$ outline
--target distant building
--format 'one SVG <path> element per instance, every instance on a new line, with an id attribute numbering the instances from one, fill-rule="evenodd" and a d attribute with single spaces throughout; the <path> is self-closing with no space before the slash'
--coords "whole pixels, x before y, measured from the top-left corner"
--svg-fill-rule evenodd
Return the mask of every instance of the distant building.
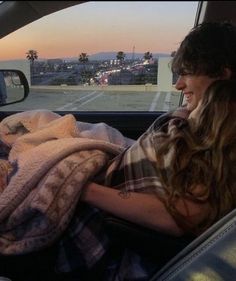
<path id="1" fill-rule="evenodd" d="M 50 70 L 52 70 L 56 71 L 60 69 L 64 63 L 64 61 L 63 60 L 58 58 L 59 59 L 48 59 L 47 61 L 47 65 L 48 65 Z"/>
<path id="2" fill-rule="evenodd" d="M 63 62 L 63 60 L 58 58 L 56 59 L 49 59 L 47 60 L 47 64 L 52 65 L 58 64 L 62 64 Z"/>
<path id="3" fill-rule="evenodd" d="M 108 84 L 111 85 L 130 85 L 134 84 L 135 81 L 134 74 L 128 70 L 124 69 L 123 69 L 119 72 L 110 74 L 108 77 Z"/>

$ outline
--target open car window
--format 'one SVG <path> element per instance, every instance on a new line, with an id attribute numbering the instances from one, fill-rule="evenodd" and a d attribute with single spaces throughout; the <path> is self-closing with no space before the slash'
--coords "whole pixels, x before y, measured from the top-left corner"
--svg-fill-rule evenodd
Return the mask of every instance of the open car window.
<path id="1" fill-rule="evenodd" d="M 181 93 L 176 90 L 174 86 L 177 77 L 171 72 L 170 62 L 181 41 L 193 26 L 198 5 L 198 1 L 165 1 L 134 1 L 130 2 L 116 1 L 103 2 L 95 1 L 80 4 L 46 16 L 24 27 L 1 39 L 0 50 L 0 68 L 17 69 L 24 71 L 30 85 L 30 95 L 24 102 L 3 107 L 0 110 L 16 110 L 47 109 L 55 111 L 154 111 L 167 111 L 179 106 Z"/>

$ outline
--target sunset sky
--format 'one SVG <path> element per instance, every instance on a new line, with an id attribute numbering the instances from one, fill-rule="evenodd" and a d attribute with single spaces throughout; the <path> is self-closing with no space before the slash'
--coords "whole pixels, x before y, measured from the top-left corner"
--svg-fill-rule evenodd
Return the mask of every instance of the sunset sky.
<path id="1" fill-rule="evenodd" d="M 111 1 L 106 2 L 98 1 L 94 1 L 71 7 L 38 20 L 1 39 L 0 46 L 0 60 L 21 59 L 25 59 L 25 53 L 31 49 L 37 50 L 40 58 L 78 57 L 81 52 L 85 52 L 89 55 L 100 52 L 115 51 L 132 52 L 135 45 L 135 52 L 143 53 L 149 51 L 153 53 L 159 52 L 170 53 L 178 47 L 180 42 L 193 26 L 197 7 L 197 1 L 189 1 L 177 2 L 167 1 L 163 2 L 153 1 L 139 1 L 135 2 Z"/>

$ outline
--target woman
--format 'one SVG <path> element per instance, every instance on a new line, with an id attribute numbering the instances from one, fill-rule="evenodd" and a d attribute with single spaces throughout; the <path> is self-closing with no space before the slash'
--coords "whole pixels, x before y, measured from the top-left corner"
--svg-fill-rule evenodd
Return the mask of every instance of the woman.
<path id="1" fill-rule="evenodd" d="M 86 202 L 120 217 L 157 230 L 166 232 L 176 235 L 181 235 L 189 232 L 198 235 L 236 206 L 235 166 L 236 162 L 236 109 L 235 105 L 236 95 L 236 83 L 232 81 L 215 81 L 208 89 L 198 106 L 190 115 L 188 119 L 174 118 L 169 122 L 153 126 L 130 148 L 121 155 L 114 159 L 105 175 L 105 182 L 107 186 L 113 186 L 113 189 L 94 183 L 89 184 L 84 191 L 83 200 Z"/>
<path id="2" fill-rule="evenodd" d="M 236 82 L 229 80 L 214 82 L 207 90 L 197 108 L 189 115 L 188 119 L 166 115 L 159 119 L 129 148 L 112 160 L 107 169 L 95 181 L 85 186 L 81 199 L 85 204 L 79 203 L 70 225 L 60 241 L 57 262 L 57 268 L 59 272 L 71 272 L 83 280 L 83 274 L 90 274 L 91 269 L 105 269 L 97 280 L 147 280 L 156 271 L 158 260 L 154 263 L 145 257 L 137 254 L 128 249 L 122 249 L 119 258 L 112 259 L 109 254 L 112 247 L 109 235 L 103 225 L 103 211 L 158 231 L 178 236 L 197 236 L 236 206 L 236 176 L 235 172 L 236 160 L 236 110 L 235 106 L 236 92 Z"/>

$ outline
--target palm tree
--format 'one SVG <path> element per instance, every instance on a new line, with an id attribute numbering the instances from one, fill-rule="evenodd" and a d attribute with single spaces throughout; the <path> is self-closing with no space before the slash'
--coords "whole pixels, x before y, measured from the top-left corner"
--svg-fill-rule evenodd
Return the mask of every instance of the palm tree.
<path id="1" fill-rule="evenodd" d="M 122 63 L 124 60 L 126 55 L 123 51 L 119 51 L 116 56 L 117 60 L 118 60 Z"/>
<path id="2" fill-rule="evenodd" d="M 144 53 L 144 57 L 142 57 L 146 60 L 150 60 L 153 56 L 152 53 L 150 53 L 149 51 Z"/>
<path id="3" fill-rule="evenodd" d="M 82 82 L 82 83 L 86 83 L 89 78 L 88 79 L 89 75 L 87 72 L 85 65 L 88 61 L 89 60 L 88 57 L 87 53 L 83 53 L 83 51 L 79 56 L 79 62 L 82 63 L 83 63 L 84 67 L 83 65 L 83 70 L 81 74 Z"/>
<path id="4" fill-rule="evenodd" d="M 38 55 L 36 50 L 30 50 L 25 54 L 27 54 L 26 58 L 33 64 L 34 60 L 38 59 Z"/>
<path id="5" fill-rule="evenodd" d="M 38 54 L 36 50 L 30 49 L 32 50 L 29 50 L 26 54 L 27 56 L 26 57 L 30 62 L 31 70 L 33 74 L 34 71 L 34 61 L 38 59 Z"/>
<path id="6" fill-rule="evenodd" d="M 79 62 L 85 63 L 84 64 L 88 62 L 89 58 L 88 60 L 88 56 L 87 53 L 81 53 L 79 56 Z"/>

